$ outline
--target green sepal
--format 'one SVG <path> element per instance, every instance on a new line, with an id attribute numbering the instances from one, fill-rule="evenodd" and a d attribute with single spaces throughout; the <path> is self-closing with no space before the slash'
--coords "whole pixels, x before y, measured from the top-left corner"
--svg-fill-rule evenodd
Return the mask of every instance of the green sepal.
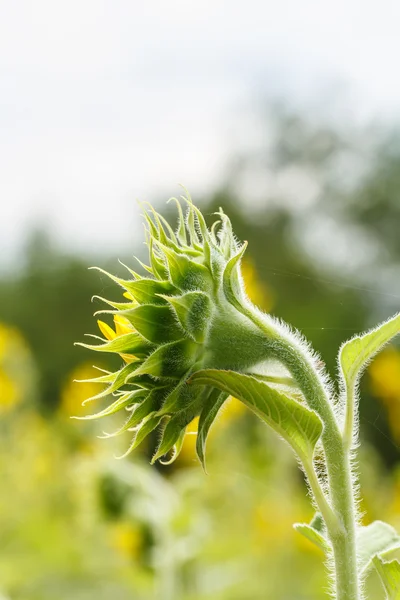
<path id="1" fill-rule="evenodd" d="M 152 270 L 155 276 L 160 280 L 168 280 L 168 270 L 163 261 L 157 257 L 156 252 L 154 248 L 153 238 L 151 236 L 149 243 L 149 254 Z"/>
<path id="2" fill-rule="evenodd" d="M 171 281 L 176 288 L 183 291 L 201 290 L 210 292 L 213 288 L 213 279 L 210 271 L 207 267 L 183 254 L 179 254 L 163 245 L 159 244 L 166 258 Z"/>
<path id="3" fill-rule="evenodd" d="M 137 368 L 137 362 L 135 361 L 126 365 L 118 371 L 110 374 L 89 380 L 86 380 L 86 382 L 102 383 L 110 383 L 110 385 L 99 393 L 84 400 L 83 405 L 89 402 L 105 397 L 121 388 L 125 384 L 127 379 Z"/>
<path id="4" fill-rule="evenodd" d="M 151 237 L 157 240 L 159 239 L 159 235 L 160 235 L 157 228 L 154 223 L 153 219 L 152 219 L 147 211 L 144 207 L 143 203 L 140 203 L 143 211 L 143 215 L 147 224 L 149 227 L 149 233 Z"/>
<path id="5" fill-rule="evenodd" d="M 163 227 L 163 225 L 160 219 L 160 215 L 155 210 L 151 204 L 148 204 L 149 207 L 155 220 L 156 225 L 157 235 L 154 237 L 164 244 L 168 244 L 171 242 L 170 241 Z"/>
<path id="6" fill-rule="evenodd" d="M 320 513 L 316 513 L 313 518 L 310 524 L 301 523 L 297 523 L 293 525 L 294 529 L 301 534 L 315 545 L 328 554 L 331 549 L 331 545 L 329 541 L 326 536 L 325 528 L 325 524 L 322 517 Z"/>
<path id="7" fill-rule="evenodd" d="M 192 291 L 180 296 L 164 296 L 165 300 L 172 306 L 183 329 L 198 343 L 203 343 L 209 326 L 212 313 L 212 304 L 210 298 L 206 293 L 198 291 Z"/>
<path id="8" fill-rule="evenodd" d="M 185 221 L 181 205 L 177 198 L 169 198 L 171 199 L 167 202 L 174 201 L 177 207 L 178 213 L 178 224 L 176 232 L 177 237 L 179 241 L 183 246 L 187 246 L 187 239 L 186 232 Z"/>
<path id="9" fill-rule="evenodd" d="M 218 214 L 221 218 L 222 226 L 218 233 L 219 237 L 219 247 L 221 251 L 227 260 L 235 253 L 237 249 L 235 239 L 233 234 L 231 222 L 228 216 L 223 212 L 222 208 L 220 208 Z"/>
<path id="10" fill-rule="evenodd" d="M 118 260 L 118 261 L 129 273 L 133 278 L 134 279 L 141 279 L 141 275 L 134 271 L 128 266 L 119 259 Z M 142 265 L 141 261 L 135 257 L 134 257 L 139 263 L 140 264 Z"/>
<path id="11" fill-rule="evenodd" d="M 168 241 L 172 246 L 172 247 L 176 249 L 179 248 L 179 243 L 174 231 L 173 230 L 166 219 L 160 214 L 158 214 L 160 220 L 167 231 L 168 233 Z"/>
<path id="12" fill-rule="evenodd" d="M 202 249 L 204 254 L 205 262 L 211 268 L 211 251 L 210 244 L 212 241 L 204 218 L 201 212 L 191 201 L 190 197 L 186 198 L 182 198 L 187 202 L 189 206 L 189 210 L 193 211 L 196 217 L 202 237 L 203 245 Z"/>
<path id="13" fill-rule="evenodd" d="M 134 258 L 139 264 L 143 269 L 151 275 L 154 276 L 154 274 L 153 270 L 151 266 L 147 265 L 137 257 L 135 255 Z M 136 278 L 139 279 L 141 278 Z"/>
<path id="14" fill-rule="evenodd" d="M 154 217 L 155 224 L 149 216 L 147 212 L 145 216 L 147 221 L 152 223 L 153 226 L 150 225 L 151 229 L 151 237 L 154 241 L 158 241 L 163 245 L 168 247 L 179 253 L 183 251 L 182 250 L 178 243 L 176 236 L 169 224 L 164 217 L 155 211 L 153 207 L 149 204 L 150 209 Z M 166 230 L 169 234 L 167 236 Z"/>
<path id="15" fill-rule="evenodd" d="M 189 339 L 182 339 L 182 340 L 165 344 L 156 349 L 140 366 L 136 371 L 135 375 L 146 374 L 156 377 L 163 377 L 171 379 L 181 379 L 182 376 L 194 362 L 195 356 L 198 350 L 198 346 Z"/>
<path id="16" fill-rule="evenodd" d="M 110 383 L 114 382 L 116 376 L 116 372 L 108 372 L 104 375 L 92 378 L 82 379 L 78 379 L 80 380 L 75 379 L 74 382 L 79 383 Z"/>
<path id="17" fill-rule="evenodd" d="M 103 344 L 95 345 L 91 345 L 79 342 L 75 344 L 88 349 L 100 352 L 110 352 L 110 353 L 142 355 L 148 353 L 154 346 L 137 333 L 132 333 L 124 334 L 119 336 L 114 339 Z"/>
<path id="18" fill-rule="evenodd" d="M 191 372 L 190 370 L 185 373 L 176 387 L 167 395 L 166 395 L 162 406 L 158 412 L 158 416 L 172 416 L 178 412 L 186 410 L 194 402 L 198 395 L 202 393 L 202 389 L 197 386 L 190 385 L 186 382 Z"/>
<path id="19" fill-rule="evenodd" d="M 169 384 L 164 381 L 159 380 L 155 380 L 151 375 L 145 374 L 137 374 L 137 368 L 134 373 L 129 378 L 128 384 L 133 384 L 144 389 L 150 390 L 155 389 L 162 389 L 166 388 Z"/>
<path id="20" fill-rule="evenodd" d="M 230 259 L 226 265 L 223 275 L 223 289 L 226 299 L 241 312 L 243 312 L 243 301 L 242 296 L 243 296 L 239 272 L 239 268 L 241 260 L 247 247 L 247 242 L 244 242 L 238 253 Z"/>
<path id="21" fill-rule="evenodd" d="M 217 228 L 221 225 L 221 221 L 219 219 L 212 224 L 210 231 L 210 235 L 215 245 L 218 246 L 219 242 L 218 243 Z"/>
<path id="22" fill-rule="evenodd" d="M 120 278 L 110 273 L 99 267 L 95 266 L 91 267 L 89 267 L 89 270 L 96 270 L 105 275 L 113 281 L 123 288 L 127 290 L 128 289 L 127 285 L 131 284 L 131 280 L 126 280 L 122 278 Z M 140 275 L 136 275 L 134 279 L 140 279 Z"/>
<path id="23" fill-rule="evenodd" d="M 387 561 L 383 560 L 381 556 L 373 556 L 372 562 L 378 573 L 385 590 L 387 600 L 400 600 L 400 564 L 398 560 Z"/>
<path id="24" fill-rule="evenodd" d="M 196 249 L 202 251 L 199 238 L 196 229 L 194 215 L 193 205 L 186 197 L 182 196 L 183 200 L 188 203 L 188 207 L 186 219 L 186 223 L 189 234 L 190 241 L 190 245 Z"/>
<path id="25" fill-rule="evenodd" d="M 130 285 L 124 286 L 139 304 L 161 304 L 165 303 L 161 296 L 163 294 L 173 294 L 178 291 L 170 281 L 165 281 L 143 278 L 140 280 L 125 282 Z"/>
<path id="26" fill-rule="evenodd" d="M 104 417 L 109 416 L 125 408 L 131 404 L 135 403 L 135 395 L 142 395 L 144 391 L 140 390 L 133 390 L 133 391 L 125 393 L 114 402 L 105 409 L 94 414 L 82 416 L 74 416 L 70 418 L 80 420 L 93 420 Z"/>
<path id="27" fill-rule="evenodd" d="M 132 414 L 130 418 L 131 428 L 137 425 L 147 417 L 151 414 L 157 412 L 161 406 L 162 402 L 165 392 L 160 389 L 156 389 L 151 391 L 141 403 L 133 408 Z"/>
<path id="28" fill-rule="evenodd" d="M 180 453 L 183 446 L 184 441 L 186 434 L 186 428 L 183 428 L 178 438 L 174 444 L 172 448 L 172 454 L 169 459 L 159 459 L 160 464 L 164 465 L 164 466 L 172 464 L 179 456 Z"/>
<path id="29" fill-rule="evenodd" d="M 142 399 L 137 406 L 127 407 L 127 410 L 129 410 L 129 415 L 122 427 L 112 433 L 108 433 L 104 432 L 102 436 L 98 436 L 105 439 L 106 439 L 120 435 L 125 432 L 138 425 L 149 413 L 153 412 L 152 409 L 153 404 L 154 403 L 150 402 L 151 393 L 149 394 L 146 390 L 142 390 Z"/>
<path id="30" fill-rule="evenodd" d="M 230 395 L 217 389 L 213 389 L 205 402 L 200 415 L 196 445 L 196 452 L 204 470 L 206 472 L 205 454 L 207 437 L 210 429 L 221 407 L 229 396 Z"/>
<path id="31" fill-rule="evenodd" d="M 189 382 L 215 387 L 239 399 L 290 444 L 299 457 L 304 460 L 310 460 L 313 456 L 315 447 L 322 433 L 323 425 L 317 414 L 305 406 L 250 376 L 230 371 L 208 369 L 197 372 L 190 378 Z"/>
<path id="32" fill-rule="evenodd" d="M 137 448 L 152 431 L 158 427 L 161 422 L 162 418 L 158 417 L 150 416 L 136 432 L 134 436 L 131 444 L 126 452 L 123 455 L 115 457 L 118 459 L 122 459 L 129 455 L 133 450 Z"/>
<path id="33" fill-rule="evenodd" d="M 137 302 L 136 301 L 126 302 L 114 302 L 104 298 L 98 295 L 94 295 L 92 298 L 92 302 L 94 299 L 98 299 L 107 304 L 113 308 L 117 311 L 129 310 L 137 306 Z M 99 313 L 101 311 L 96 311 L 95 315 Z"/>
<path id="34" fill-rule="evenodd" d="M 187 425 L 192 421 L 194 417 L 187 417 L 187 422 L 183 425 L 181 424 L 181 420 L 176 417 L 171 418 L 167 423 L 163 433 L 161 441 L 158 448 L 151 461 L 152 465 L 158 460 L 169 453 L 178 443 L 179 446 L 179 451 L 182 446 L 186 430 Z M 171 464 L 178 456 L 177 448 L 170 459 L 171 460 L 163 461 L 163 464 Z"/>
<path id="35" fill-rule="evenodd" d="M 150 305 L 144 304 L 137 307 L 132 310 L 121 313 L 134 327 L 138 333 L 150 342 L 158 345 L 164 343 L 182 339 L 182 330 L 178 325 L 169 306 L 165 305 Z"/>
<path id="36" fill-rule="evenodd" d="M 131 280 L 127 280 L 117 277 L 98 267 L 91 267 L 106 275 L 132 295 L 136 302 L 140 304 L 159 304 L 164 302 L 159 298 L 157 298 L 157 294 L 169 294 L 178 292 L 169 280 L 157 280 L 149 278 L 143 278 L 138 275 L 136 279 Z M 112 306 L 119 307 L 117 303 L 113 303 L 103 298 L 100 298 Z"/>

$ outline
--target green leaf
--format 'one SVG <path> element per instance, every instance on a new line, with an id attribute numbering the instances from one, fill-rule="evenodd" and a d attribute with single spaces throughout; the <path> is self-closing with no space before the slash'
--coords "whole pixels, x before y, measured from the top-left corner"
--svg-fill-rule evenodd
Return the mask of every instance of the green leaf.
<path id="1" fill-rule="evenodd" d="M 220 409 L 228 397 L 230 395 L 217 389 L 212 390 L 212 391 L 203 407 L 199 420 L 198 431 L 196 446 L 196 452 L 204 470 L 206 470 L 205 461 L 205 455 L 206 443 L 209 431 Z"/>
<path id="2" fill-rule="evenodd" d="M 143 304 L 132 310 L 122 313 L 141 335 L 149 341 L 155 344 L 159 344 L 178 340 L 182 339 L 183 335 L 169 306 L 159 306 Z"/>
<path id="3" fill-rule="evenodd" d="M 343 378 L 347 389 L 349 390 L 355 387 L 362 371 L 375 354 L 381 350 L 393 337 L 400 333 L 400 313 L 391 319 L 385 322 L 374 329 L 360 336 L 357 336 L 344 343 L 340 350 L 339 356 L 339 360 Z"/>
<path id="4" fill-rule="evenodd" d="M 360 573 L 365 573 L 371 568 L 373 557 L 378 554 L 382 556 L 396 550 L 400 549 L 400 537 L 392 526 L 382 521 L 375 521 L 367 526 L 358 528 L 357 533 L 357 545 L 359 560 L 358 565 Z"/>
<path id="5" fill-rule="evenodd" d="M 400 565 L 399 561 L 395 560 L 388 562 L 384 560 L 379 556 L 374 556 L 372 561 L 379 575 L 387 595 L 387 600 L 400 600 Z"/>
<path id="6" fill-rule="evenodd" d="M 231 371 L 209 369 L 196 372 L 191 378 L 189 382 L 213 386 L 239 399 L 290 444 L 301 459 L 312 459 L 315 446 L 322 434 L 323 426 L 317 414 L 296 401 L 248 375 L 241 374 Z"/>
<path id="7" fill-rule="evenodd" d="M 206 293 L 198 291 L 193 291 L 180 296 L 164 296 L 165 300 L 170 303 L 182 327 L 197 343 L 203 343 L 209 325 L 212 311 L 211 301 L 209 297 Z"/>
<path id="8" fill-rule="evenodd" d="M 305 537 L 315 545 L 321 549 L 326 553 L 328 553 L 331 547 L 329 540 L 326 538 L 324 522 L 320 513 L 316 513 L 316 514 L 310 524 L 298 523 L 294 524 L 293 528 Z"/>

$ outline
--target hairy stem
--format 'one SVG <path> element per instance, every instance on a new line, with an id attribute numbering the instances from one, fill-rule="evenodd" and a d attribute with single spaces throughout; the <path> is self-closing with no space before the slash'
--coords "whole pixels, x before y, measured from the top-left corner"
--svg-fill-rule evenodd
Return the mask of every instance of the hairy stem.
<path id="1" fill-rule="evenodd" d="M 322 381 L 312 362 L 305 353 L 289 339 L 281 339 L 279 342 L 280 348 L 277 353 L 295 378 L 309 405 L 320 417 L 324 424 L 324 431 L 322 435 L 322 440 L 325 456 L 328 477 L 331 506 L 340 523 L 340 527 L 333 527 L 330 523 L 326 522 L 328 534 L 332 545 L 334 558 L 336 595 L 337 600 L 361 600 L 357 570 L 356 547 L 356 539 L 355 535 L 356 521 L 354 495 L 350 464 L 349 450 L 345 446 L 332 406 Z"/>
<path id="2" fill-rule="evenodd" d="M 356 540 L 356 525 L 355 492 L 353 486 L 350 461 L 350 447 L 347 441 L 343 439 L 325 384 L 307 350 L 302 348 L 297 341 L 284 331 L 280 331 L 273 341 L 275 357 L 288 368 L 300 388 L 310 408 L 319 415 L 324 425 L 324 429 L 321 440 L 323 446 L 328 477 L 330 508 L 336 518 L 332 519 L 326 508 L 327 501 L 318 484 L 316 499 L 322 514 L 324 510 L 330 519 L 325 518 L 328 534 L 333 550 L 335 581 L 335 600 L 362 600 L 357 569 Z M 246 309 L 247 316 L 271 338 L 271 326 L 257 313 Z M 315 494 L 313 477 L 311 471 L 307 473 L 313 493 Z M 348 426 L 353 429 L 354 423 L 352 419 Z M 352 436 L 352 432 L 347 432 L 347 436 Z"/>
<path id="3" fill-rule="evenodd" d="M 343 438 L 344 446 L 347 452 L 350 452 L 353 442 L 354 429 L 355 415 L 355 393 L 354 386 L 349 386 L 347 390 L 346 397 L 346 408 L 345 421 L 343 433 Z"/>
<path id="4" fill-rule="evenodd" d="M 310 487 L 319 510 L 328 528 L 333 531 L 340 529 L 341 524 L 326 498 L 315 470 L 312 462 L 306 460 L 302 460 L 302 464 Z"/>

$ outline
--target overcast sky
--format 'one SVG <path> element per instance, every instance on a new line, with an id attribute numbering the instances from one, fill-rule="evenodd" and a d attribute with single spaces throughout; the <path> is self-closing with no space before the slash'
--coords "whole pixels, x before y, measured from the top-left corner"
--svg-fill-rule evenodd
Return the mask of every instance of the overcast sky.
<path id="1" fill-rule="evenodd" d="M 149 2 L 105 0 L 0 0 L 0 264 L 9 263 L 32 226 L 46 221 L 53 235 L 76 249 L 113 252 L 126 247 L 137 234 L 138 210 L 134 199 L 149 199 L 162 193 L 167 197 L 177 193 L 179 181 L 195 192 L 204 193 L 220 180 L 227 159 L 235 150 L 235 131 L 243 111 L 261 92 L 274 99 L 277 95 L 301 103 L 342 85 L 356 118 L 369 115 L 384 119 L 400 117 L 399 37 L 400 7 L 398 0 L 358 0 L 225 1 L 153 0 Z"/>

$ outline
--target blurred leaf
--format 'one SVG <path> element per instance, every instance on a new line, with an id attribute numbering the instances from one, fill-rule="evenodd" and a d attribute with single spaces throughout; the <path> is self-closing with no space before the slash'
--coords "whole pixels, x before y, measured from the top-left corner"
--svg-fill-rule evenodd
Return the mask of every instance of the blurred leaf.
<path id="1" fill-rule="evenodd" d="M 379 521 L 375 521 L 366 527 L 360 527 L 357 531 L 357 546 L 359 561 L 359 569 L 361 573 L 367 572 L 372 565 L 372 560 L 374 556 L 378 554 L 382 557 L 392 551 L 400 549 L 400 538 L 395 529 L 385 522 Z"/>
<path id="2" fill-rule="evenodd" d="M 380 556 L 376 556 L 372 559 L 375 567 L 379 575 L 385 589 L 387 596 L 387 600 L 400 600 L 400 563 L 396 560 L 388 562 L 384 561 Z"/>

